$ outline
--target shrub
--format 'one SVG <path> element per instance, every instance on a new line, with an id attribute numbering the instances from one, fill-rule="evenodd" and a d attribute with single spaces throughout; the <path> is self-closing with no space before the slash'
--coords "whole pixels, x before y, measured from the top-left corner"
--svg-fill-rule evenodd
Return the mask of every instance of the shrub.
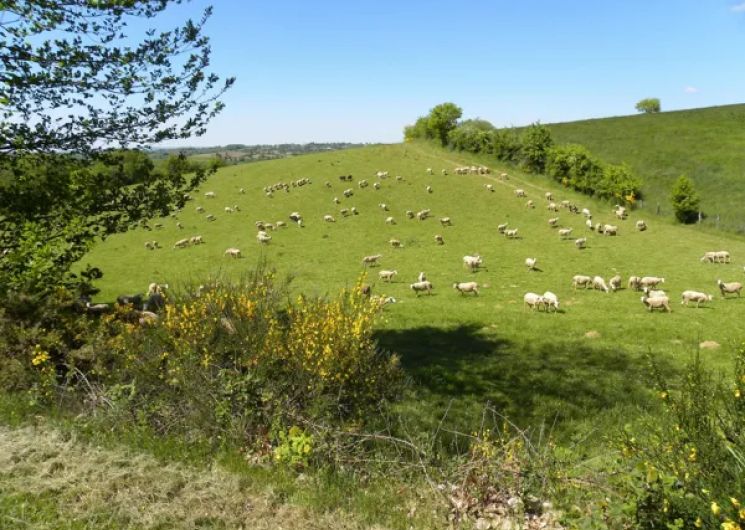
<path id="1" fill-rule="evenodd" d="M 519 135 L 513 130 L 496 130 L 491 133 L 491 152 L 495 155 L 498 160 L 508 162 L 518 162 L 521 146 Z"/>
<path id="2" fill-rule="evenodd" d="M 660 99 L 656 98 L 646 98 L 641 100 L 636 103 L 635 107 L 638 112 L 648 113 L 659 113 L 661 109 Z"/>
<path id="3" fill-rule="evenodd" d="M 547 175 L 563 185 L 571 188 L 582 193 L 592 194 L 602 177 L 603 168 L 600 162 L 592 156 L 588 149 L 581 145 L 569 144 L 550 148 L 547 153 L 546 170 Z"/>
<path id="4" fill-rule="evenodd" d="M 671 194 L 671 201 L 676 219 L 682 223 L 694 223 L 698 218 L 700 201 L 700 197 L 694 188 L 693 183 L 687 176 L 681 175 L 672 187 Z"/>
<path id="5" fill-rule="evenodd" d="M 492 150 L 492 133 L 495 129 L 489 122 L 482 120 L 467 120 L 451 131 L 448 136 L 448 143 L 454 149 L 476 153 L 490 153 Z"/>
<path id="6" fill-rule="evenodd" d="M 547 156 L 547 152 L 553 144 L 550 132 L 547 127 L 538 123 L 534 123 L 527 128 L 521 137 L 520 163 L 525 170 L 535 173 L 542 173 L 545 168 Z"/>

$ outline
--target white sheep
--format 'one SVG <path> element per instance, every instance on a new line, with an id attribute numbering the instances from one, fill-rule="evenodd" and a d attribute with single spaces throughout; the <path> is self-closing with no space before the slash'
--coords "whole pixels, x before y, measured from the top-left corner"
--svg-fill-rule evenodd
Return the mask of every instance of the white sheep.
<path id="1" fill-rule="evenodd" d="M 609 292 L 609 289 L 603 278 L 600 276 L 595 276 L 592 280 L 592 286 L 594 289 L 601 290 L 607 293 Z"/>
<path id="2" fill-rule="evenodd" d="M 350 210 L 351 214 L 355 215 L 359 215 L 359 213 L 356 207 L 351 207 Z"/>
<path id="3" fill-rule="evenodd" d="M 378 273 L 379 277 L 379 279 L 388 282 L 392 281 L 395 276 L 397 275 L 397 270 L 383 270 Z"/>
<path id="4" fill-rule="evenodd" d="M 630 276 L 627 284 L 629 289 L 634 289 L 632 290 L 638 291 L 642 289 L 641 281 L 641 277 L 635 276 Z"/>
<path id="5" fill-rule="evenodd" d="M 198 206 L 194 209 L 199 213 L 204 213 L 205 211 L 204 207 Z"/>
<path id="6" fill-rule="evenodd" d="M 512 239 L 514 239 L 518 237 L 518 230 L 519 229 L 516 228 L 512 229 L 505 229 L 504 234 L 507 238 Z"/>
<path id="7" fill-rule="evenodd" d="M 343 195 L 348 198 L 352 196 L 354 193 L 352 189 L 346 189 L 343 191 Z"/>
<path id="8" fill-rule="evenodd" d="M 262 244 L 267 244 L 271 241 L 272 237 L 268 235 L 265 231 L 259 231 L 256 237 L 257 241 Z"/>
<path id="9" fill-rule="evenodd" d="M 286 223 L 285 222 L 280 220 L 281 221 L 277 221 L 275 224 L 277 228 L 286 227 Z"/>
<path id="10" fill-rule="evenodd" d="M 432 175 L 433 173 L 433 172 L 432 168 L 426 168 L 426 172 L 428 175 Z"/>
<path id="11" fill-rule="evenodd" d="M 575 245 L 578 249 L 582 249 L 586 248 L 587 239 L 586 237 L 582 237 L 580 238 L 579 238 L 574 241 Z"/>
<path id="12" fill-rule="evenodd" d="M 572 228 L 563 228 L 558 231 L 558 234 L 562 239 L 570 237 L 573 230 Z"/>
<path id="13" fill-rule="evenodd" d="M 204 243 L 203 238 L 201 235 L 197 235 L 189 238 L 189 243 L 193 245 L 203 244 Z"/>
<path id="14" fill-rule="evenodd" d="M 582 287 L 587 288 L 592 285 L 592 279 L 590 276 L 582 275 L 575 275 L 572 279 L 572 285 L 575 291 L 577 287 Z"/>
<path id="15" fill-rule="evenodd" d="M 585 221 L 585 225 L 590 231 L 594 230 L 594 226 L 592 220 L 590 219 L 586 219 Z"/>
<path id="16" fill-rule="evenodd" d="M 411 284 L 410 287 L 416 294 L 417 298 L 420 292 L 425 291 L 430 295 L 432 290 L 434 287 L 431 282 L 424 280 L 425 281 L 416 282 Z"/>
<path id="17" fill-rule="evenodd" d="M 224 253 L 225 255 L 234 258 L 239 258 L 241 257 L 241 253 L 240 249 L 233 247 L 226 249 Z"/>
<path id="18" fill-rule="evenodd" d="M 378 264 L 378 260 L 382 257 L 382 254 L 377 254 L 375 255 L 371 255 L 363 257 L 362 262 L 363 265 L 368 265 L 372 266 Z"/>
<path id="19" fill-rule="evenodd" d="M 442 235 L 437 234 L 437 235 L 434 236 L 434 239 L 437 245 L 442 245 L 444 244 L 444 240 Z"/>
<path id="20" fill-rule="evenodd" d="M 390 216 L 385 219 L 385 223 L 391 225 L 395 225 L 396 223 L 395 219 L 391 216 Z"/>
<path id="21" fill-rule="evenodd" d="M 413 211 L 409 210 L 406 210 L 405 214 L 408 219 L 414 219 L 415 215 Z"/>
<path id="22" fill-rule="evenodd" d="M 672 312 L 669 306 L 669 298 L 665 296 L 659 297 L 648 297 L 644 294 L 641 298 L 641 302 L 645 305 L 650 312 L 654 309 L 663 309 L 668 312 Z"/>
<path id="23" fill-rule="evenodd" d="M 487 191 L 494 192 L 494 186 L 491 184 L 485 184 L 485 187 Z"/>
<path id="24" fill-rule="evenodd" d="M 559 219 L 558 217 L 554 217 L 549 219 L 548 220 L 548 225 L 553 228 L 554 226 L 555 228 L 558 224 Z"/>
<path id="25" fill-rule="evenodd" d="M 529 292 L 524 295 L 524 308 L 529 307 L 533 310 L 539 309 L 546 306 L 546 302 L 544 298 L 536 293 Z"/>
<path id="26" fill-rule="evenodd" d="M 225 213 L 234 213 L 235 210 L 231 207 L 230 206 L 226 206 L 224 209 Z"/>
<path id="27" fill-rule="evenodd" d="M 179 221 L 177 221 L 176 224 L 177 228 L 182 229 L 184 228 L 182 223 Z"/>
<path id="28" fill-rule="evenodd" d="M 389 240 L 389 244 L 394 248 L 398 248 L 403 247 L 403 246 L 400 240 L 393 238 Z"/>
<path id="29" fill-rule="evenodd" d="M 483 265 L 482 258 L 478 255 L 468 255 L 463 257 L 464 266 L 473 272 L 477 269 Z"/>
<path id="30" fill-rule="evenodd" d="M 533 271 L 537 269 L 536 268 L 537 258 L 526 258 L 525 260 L 525 264 L 529 271 Z"/>
<path id="31" fill-rule="evenodd" d="M 385 211 L 389 211 L 389 206 L 385 203 L 379 203 L 379 208 Z"/>
<path id="32" fill-rule="evenodd" d="M 550 211 L 558 212 L 559 210 L 559 208 L 557 204 L 553 202 L 549 202 L 547 206 L 547 209 Z"/>
<path id="33" fill-rule="evenodd" d="M 549 191 L 550 192 L 545 192 L 545 196 L 546 200 L 551 201 L 553 201 L 553 196 L 551 192 Z"/>
<path id="34" fill-rule="evenodd" d="M 592 215 L 589 209 L 587 208 L 583 208 L 581 211 L 582 215 L 588 219 L 592 219 Z"/>
<path id="35" fill-rule="evenodd" d="M 618 227 L 615 225 L 604 224 L 603 229 L 603 233 L 608 236 L 616 236 L 618 231 Z"/>
<path id="36" fill-rule="evenodd" d="M 742 283 L 738 282 L 733 282 L 725 283 L 718 279 L 717 284 L 719 288 L 723 298 L 726 298 L 726 294 L 733 293 L 737 293 L 739 298 L 741 293 L 742 287 Z"/>
<path id="37" fill-rule="evenodd" d="M 336 223 L 334 222 L 336 222 L 335 218 L 331 215 L 327 215 L 329 214 L 323 216 L 323 220 L 326 222 Z"/>
<path id="38" fill-rule="evenodd" d="M 336 204 L 338 205 L 341 202 L 339 198 L 338 197 L 334 197 L 332 201 Z"/>
<path id="39" fill-rule="evenodd" d="M 646 222 L 643 220 L 637 220 L 635 224 L 637 230 L 641 231 L 645 231 L 647 228 Z"/>
<path id="40" fill-rule="evenodd" d="M 504 233 L 508 225 L 508 223 L 503 223 L 498 225 L 498 232 L 500 233 Z"/>
<path id="41" fill-rule="evenodd" d="M 716 251 L 715 254 L 715 258 L 717 262 L 722 263 L 730 263 L 730 253 L 727 251 Z"/>
<path id="42" fill-rule="evenodd" d="M 239 190 L 240 195 L 241 194 L 245 194 L 245 189 L 241 187 Z"/>
<path id="43" fill-rule="evenodd" d="M 422 282 L 427 280 L 426 275 L 424 271 L 421 271 L 418 276 L 417 279 L 418 282 Z"/>
<path id="44" fill-rule="evenodd" d="M 667 294 L 664 290 L 658 289 L 651 289 L 648 287 L 643 287 L 642 291 L 647 297 L 651 298 L 655 298 L 667 296 Z"/>
<path id="45" fill-rule="evenodd" d="M 644 276 L 639 280 L 639 284 L 642 288 L 645 287 L 655 287 L 660 284 L 665 283 L 665 277 Z"/>
<path id="46" fill-rule="evenodd" d="M 190 240 L 187 238 L 179 240 L 174 244 L 174 248 L 184 248 L 190 245 Z"/>
<path id="47" fill-rule="evenodd" d="M 444 217 L 439 219 L 442 226 L 452 226 L 452 222 L 450 218 L 448 217 Z"/>
<path id="48" fill-rule="evenodd" d="M 463 295 L 470 292 L 474 293 L 474 295 L 478 296 L 478 282 L 462 282 L 453 284 L 453 288 L 458 291 Z"/>
<path id="49" fill-rule="evenodd" d="M 431 186 L 429 185 L 426 186 L 426 191 L 429 193 L 433 193 L 433 190 Z"/>
<path id="50" fill-rule="evenodd" d="M 614 292 L 620 289 L 622 284 L 622 280 L 621 275 L 617 274 L 610 278 L 609 281 L 609 285 L 610 289 Z"/>
<path id="51" fill-rule="evenodd" d="M 552 308 L 553 308 L 556 313 L 559 309 L 560 303 L 557 295 L 550 291 L 546 291 L 542 296 L 544 300 L 545 305 L 547 311 Z"/>
<path id="52" fill-rule="evenodd" d="M 524 189 L 515 189 L 514 192 L 517 198 L 518 197 L 527 197 L 527 195 Z"/>
<path id="53" fill-rule="evenodd" d="M 216 196 L 215 192 L 211 191 L 204 193 L 204 196 L 207 198 L 215 198 Z"/>
<path id="54" fill-rule="evenodd" d="M 340 214 L 344 217 L 346 217 L 350 215 L 350 212 L 348 208 L 344 208 L 340 209 Z"/>
<path id="55" fill-rule="evenodd" d="M 535 207 L 534 201 L 531 199 L 530 199 L 525 203 L 526 208 L 534 209 Z"/>
<path id="56" fill-rule="evenodd" d="M 689 302 L 696 302 L 696 307 L 700 307 L 700 304 L 708 301 L 712 301 L 713 298 L 712 295 L 700 292 L 689 290 L 685 290 L 687 291 L 683 291 L 681 304 L 688 306 Z"/>
<path id="57" fill-rule="evenodd" d="M 374 184 L 373 182 L 373 186 L 375 190 L 379 190 L 381 188 L 381 184 L 379 182 L 375 182 Z"/>
<path id="58" fill-rule="evenodd" d="M 210 221 L 215 221 L 216 219 L 216 217 L 212 214 L 208 214 L 206 217 L 207 220 Z"/>

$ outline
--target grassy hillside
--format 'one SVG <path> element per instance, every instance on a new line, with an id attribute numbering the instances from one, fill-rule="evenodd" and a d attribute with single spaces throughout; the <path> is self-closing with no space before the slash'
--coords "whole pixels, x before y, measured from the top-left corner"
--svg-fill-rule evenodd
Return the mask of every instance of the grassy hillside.
<path id="1" fill-rule="evenodd" d="M 727 367 L 732 347 L 742 339 L 740 323 L 745 315 L 745 298 L 720 299 L 715 280 L 744 280 L 745 242 L 673 225 L 662 218 L 647 218 L 650 230 L 640 233 L 633 228 L 639 212 L 624 221 L 614 221 L 609 206 L 552 186 L 548 181 L 511 172 L 505 183 L 494 176 L 456 176 L 451 169 L 474 159 L 419 144 L 371 147 L 223 168 L 207 182 L 178 217 L 184 228 L 178 229 L 174 218 L 162 218 L 163 229 L 138 230 L 112 237 L 95 248 L 85 260 L 104 269 L 100 299 L 110 300 L 120 293 L 142 292 L 151 281 L 166 282 L 178 289 L 214 274 L 241 275 L 263 259 L 281 275 L 293 276 L 293 291 L 322 295 L 352 284 L 364 272 L 375 293 L 394 296 L 398 303 L 387 305 L 379 329 L 380 343 L 400 353 L 405 366 L 418 385 L 416 393 L 400 409 L 424 429 L 434 428 L 446 409 L 451 410 L 448 421 L 465 430 L 478 420 L 479 405 L 488 402 L 524 425 L 555 421 L 567 435 L 584 426 L 600 432 L 626 422 L 638 407 L 652 406 L 643 355 L 650 352 L 672 371 L 688 360 L 701 340 L 717 341 L 722 347 L 703 353 L 707 367 Z M 571 278 L 576 274 L 611 276 L 619 272 L 625 283 L 630 275 L 657 275 L 667 278 L 663 287 L 671 292 L 672 314 L 648 313 L 640 302 L 640 293 L 626 289 L 614 294 L 572 289 Z M 546 190 L 592 210 L 595 221 L 620 224 L 617 238 L 588 232 L 582 217 L 561 209 L 559 225 L 574 228 L 574 236 L 588 236 L 588 248 L 581 251 L 547 225 Z M 557 314 L 526 311 L 522 302 L 524 292 L 550 290 L 560 297 L 562 310 Z M 679 305 L 681 290 L 694 289 L 716 294 L 714 301 L 699 309 Z M 256 240 L 255 221 L 287 221 L 288 227 L 273 231 L 271 244 L 262 247 Z M 310 176 L 312 184 L 267 197 L 262 188 L 278 181 L 286 182 Z M 416 297 L 408 286 L 422 270 L 435 285 L 434 295 Z M 706 250 L 730 250 L 733 264 L 704 264 L 698 260 Z M 463 269 L 462 256 L 478 252 L 484 257 L 485 269 L 474 274 Z M 483 286 L 479 297 L 454 292 L 452 283 L 474 279 Z M 376 180 L 375 171 L 387 169 L 392 177 L 381 181 L 381 190 L 357 188 L 358 179 Z M 202 235 L 206 244 L 174 250 L 173 242 L 192 235 Z M 425 221 L 407 220 L 404 211 L 431 208 L 433 217 Z M 507 240 L 496 229 L 503 222 L 519 229 L 521 239 Z M 397 280 L 390 285 L 376 280 L 380 269 L 397 269 Z M 524 187 L 538 207 L 530 210 L 512 191 Z M 363 268 L 362 256 L 383 253 L 380 267 Z M 305 228 L 292 225 L 287 216 L 296 209 L 305 217 Z M 239 247 L 244 257 L 236 260 L 223 255 L 227 247 Z M 528 256 L 537 258 L 540 271 L 528 271 L 523 262 Z M 340 207 L 357 207 L 359 216 L 341 217 Z M 146 251 L 143 242 L 156 239 L 164 248 Z M 439 217 L 450 216 L 454 226 L 441 227 Z M 404 246 L 394 250 L 387 242 L 395 236 Z M 339 182 L 340 174 L 353 174 L 354 183 Z M 445 246 L 435 246 L 434 234 L 443 234 Z M 224 213 L 224 207 L 238 204 L 240 212 Z M 348 186 L 355 192 L 348 200 L 341 193 Z M 324 214 L 335 215 L 336 223 L 323 222 Z M 389 214 L 398 221 L 394 226 L 384 223 Z M 203 197 L 206 191 L 216 192 L 214 200 Z M 218 218 L 211 223 L 205 219 L 209 212 Z M 495 192 L 486 191 L 485 184 L 494 184 Z"/>
<path id="2" fill-rule="evenodd" d="M 625 162 L 631 165 L 644 180 L 646 216 L 657 212 L 658 203 L 662 215 L 672 215 L 669 197 L 672 183 L 681 173 L 691 177 L 702 196 L 702 208 L 708 216 L 706 224 L 716 226 L 716 217 L 720 217 L 719 228 L 745 233 L 745 216 L 741 215 L 745 194 L 745 105 L 726 106 L 644 115 L 599 119 L 548 125 L 555 139 L 558 143 L 578 143 L 584 145 L 605 161 L 615 163 Z"/>

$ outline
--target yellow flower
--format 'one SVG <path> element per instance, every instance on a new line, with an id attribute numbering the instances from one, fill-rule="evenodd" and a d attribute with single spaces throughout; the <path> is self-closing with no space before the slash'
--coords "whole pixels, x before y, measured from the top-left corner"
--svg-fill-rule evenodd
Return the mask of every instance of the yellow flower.
<path id="1" fill-rule="evenodd" d="M 711 511 L 714 515 L 718 515 L 720 512 L 721 511 L 719 506 L 716 502 L 712 502 L 711 505 Z"/>
<path id="2" fill-rule="evenodd" d="M 735 508 L 739 508 L 740 507 L 740 503 L 737 498 L 731 497 L 730 497 L 730 501 Z"/>
<path id="3" fill-rule="evenodd" d="M 35 355 L 32 360 L 32 364 L 35 366 L 39 366 L 49 360 L 49 356 L 48 352 L 44 351 L 38 345 L 35 349 Z"/>
<path id="4" fill-rule="evenodd" d="M 695 462 L 697 458 L 697 451 L 695 447 L 692 447 L 688 456 L 688 460 L 691 462 Z"/>
<path id="5" fill-rule="evenodd" d="M 698 528 L 701 528 L 703 525 L 703 523 L 700 517 L 697 517 L 696 521 L 694 522 L 694 526 Z"/>
<path id="6" fill-rule="evenodd" d="M 741 396 L 741 392 L 739 388 L 737 388 L 736 390 L 735 388 L 734 394 L 735 398 L 740 398 Z"/>
<path id="7" fill-rule="evenodd" d="M 728 519 L 723 523 L 721 524 L 722 530 L 741 530 L 741 529 L 740 525 L 735 522 Z"/>
<path id="8" fill-rule="evenodd" d="M 741 520 L 745 520 L 745 508 L 741 508 L 738 513 L 739 517 Z"/>
<path id="9" fill-rule="evenodd" d="M 663 391 L 659 393 L 659 395 L 660 399 L 664 400 L 668 397 L 668 393 L 665 391 Z"/>

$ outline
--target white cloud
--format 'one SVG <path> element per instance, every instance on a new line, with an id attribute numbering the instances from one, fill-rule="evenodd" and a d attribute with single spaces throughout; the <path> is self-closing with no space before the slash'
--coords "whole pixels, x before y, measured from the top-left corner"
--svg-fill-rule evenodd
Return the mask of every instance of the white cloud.
<path id="1" fill-rule="evenodd" d="M 687 86 L 684 88 L 684 92 L 687 94 L 696 94 L 700 92 L 701 91 L 697 88 L 692 86 Z"/>
<path id="2" fill-rule="evenodd" d="M 731 11 L 736 12 L 745 12 L 745 2 L 741 2 L 739 3 L 731 6 Z"/>

